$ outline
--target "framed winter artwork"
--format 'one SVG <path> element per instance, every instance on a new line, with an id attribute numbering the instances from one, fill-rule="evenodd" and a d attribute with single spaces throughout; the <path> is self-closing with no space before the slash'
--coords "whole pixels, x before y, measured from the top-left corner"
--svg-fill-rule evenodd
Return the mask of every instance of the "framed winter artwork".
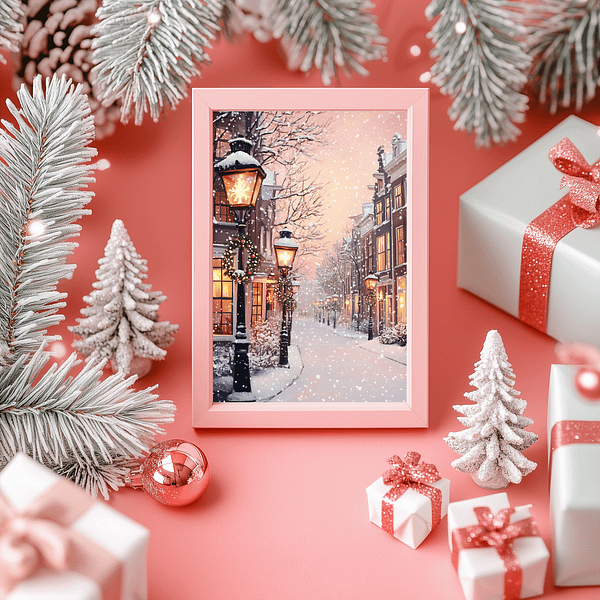
<path id="1" fill-rule="evenodd" d="M 427 89 L 193 89 L 193 423 L 194 427 L 253 428 L 363 428 L 428 427 L 428 138 L 429 98 Z"/>

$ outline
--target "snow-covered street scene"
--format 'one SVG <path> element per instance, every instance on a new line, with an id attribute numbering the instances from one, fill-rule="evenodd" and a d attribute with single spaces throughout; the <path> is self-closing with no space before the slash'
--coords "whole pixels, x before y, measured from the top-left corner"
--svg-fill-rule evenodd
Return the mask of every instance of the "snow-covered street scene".
<path id="1" fill-rule="evenodd" d="M 227 402 L 405 402 L 407 398 L 407 346 L 409 342 L 407 294 L 407 253 L 406 113 L 402 111 L 231 111 L 214 113 L 213 255 L 213 400 Z"/>

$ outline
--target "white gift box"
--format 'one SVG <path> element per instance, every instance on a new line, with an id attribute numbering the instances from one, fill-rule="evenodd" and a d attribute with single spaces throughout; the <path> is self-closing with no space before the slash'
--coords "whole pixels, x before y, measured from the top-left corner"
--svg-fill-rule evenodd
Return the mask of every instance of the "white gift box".
<path id="1" fill-rule="evenodd" d="M 393 525 L 394 537 L 415 549 L 422 543 L 432 530 L 432 506 L 431 501 L 428 497 L 409 488 L 393 503 Z M 382 504 L 383 498 L 393 487 L 384 484 L 382 476 L 366 489 L 368 500 L 370 521 L 382 528 Z M 450 479 L 440 478 L 439 480 L 428 485 L 440 490 L 442 495 L 441 519 L 447 514 L 449 498 Z"/>
<path id="2" fill-rule="evenodd" d="M 503 600 L 505 570 L 503 561 L 495 548 L 490 547 L 464 549 L 459 551 L 457 572 L 466 600 Z M 549 557 L 549 553 L 541 536 L 520 537 L 513 541 L 512 549 L 518 560 L 522 573 L 522 584 L 520 598 L 527 598 L 543 594 L 546 570 Z M 482 497 L 451 503 L 448 509 L 448 534 L 450 550 L 453 551 L 452 532 L 456 529 L 460 529 L 474 525 L 478 522 L 473 509 L 477 507 L 487 506 L 494 515 L 502 509 L 510 507 L 508 495 L 504 492 Z M 510 524 L 531 517 L 529 506 L 516 507 L 510 518 Z"/>
<path id="3" fill-rule="evenodd" d="M 19 582 L 4 596 L 5 600 L 104 600 L 106 590 L 113 590 L 120 578 L 120 594 L 117 588 L 114 595 L 121 600 L 147 600 L 146 557 L 150 531 L 111 508 L 103 501 L 97 500 L 70 525 L 69 529 L 112 557 L 112 562 L 121 565 L 115 572 L 93 572 L 95 580 L 75 570 L 57 571 L 41 566 L 27 579 Z M 20 514 L 36 504 L 42 498 L 47 497 L 63 506 L 76 502 L 81 494 L 88 495 L 82 488 L 64 479 L 24 454 L 18 453 L 0 473 L 0 493 L 16 513 Z M 77 560 L 80 564 L 87 562 L 85 557 Z"/>
<path id="4" fill-rule="evenodd" d="M 551 458 L 550 485 L 550 514 L 552 530 L 554 581 L 557 586 L 579 586 L 600 585 L 600 444 L 586 443 L 569 443 L 551 450 L 551 432 L 556 423 L 575 421 L 600 421 L 600 401 L 587 400 L 580 395 L 575 386 L 575 378 L 580 367 L 565 365 L 551 365 L 548 413 L 548 432 L 549 454 Z"/>
<path id="5" fill-rule="evenodd" d="M 592 164 L 600 158 L 600 141 L 598 127 L 574 116 L 570 116 L 560 124 L 475 186 L 460 196 L 458 268 L 457 286 L 467 290 L 518 318 L 521 256 L 524 233 L 527 225 L 565 195 L 568 190 L 559 187 L 563 174 L 555 168 L 548 157 L 548 151 L 564 137 L 569 138 L 580 151 L 588 163 Z M 600 345 L 600 224 L 587 230 L 577 227 L 558 242 L 554 250 L 550 279 L 546 334 L 562 342 L 576 341 Z"/>

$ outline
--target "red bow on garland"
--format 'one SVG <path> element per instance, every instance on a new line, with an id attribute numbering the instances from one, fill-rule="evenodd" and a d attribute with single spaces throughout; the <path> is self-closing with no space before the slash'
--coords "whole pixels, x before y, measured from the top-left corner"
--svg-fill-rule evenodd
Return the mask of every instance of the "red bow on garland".
<path id="1" fill-rule="evenodd" d="M 500 510 L 495 517 L 488 507 L 477 507 L 473 509 L 478 521 L 476 525 L 454 530 L 452 534 L 453 553 L 452 558 L 454 566 L 458 569 L 458 558 L 461 550 L 472 548 L 492 547 L 496 549 L 503 562 L 505 571 L 504 588 L 504 600 L 516 600 L 520 598 L 522 583 L 522 572 L 518 559 L 514 553 L 512 546 L 515 539 L 521 537 L 538 536 L 539 534 L 536 523 L 531 517 L 510 524 L 510 517 L 515 511 L 514 507 Z"/>
<path id="2" fill-rule="evenodd" d="M 430 498 L 432 506 L 432 522 L 431 529 L 435 528 L 441 520 L 441 509 L 442 497 L 440 489 L 429 486 L 441 478 L 435 465 L 424 463 L 418 464 L 421 456 L 418 452 L 407 452 L 403 460 L 395 454 L 387 461 L 394 467 L 382 475 L 384 485 L 393 486 L 382 499 L 382 528 L 393 535 L 393 503 L 410 488 L 417 492 Z"/>

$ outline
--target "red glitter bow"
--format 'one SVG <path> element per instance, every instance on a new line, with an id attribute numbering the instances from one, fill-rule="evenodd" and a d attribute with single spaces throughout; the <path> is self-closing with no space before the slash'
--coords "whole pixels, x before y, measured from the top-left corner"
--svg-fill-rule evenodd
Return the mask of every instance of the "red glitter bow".
<path id="1" fill-rule="evenodd" d="M 549 157 L 555 168 L 565 174 L 561 179 L 560 188 L 569 187 L 569 199 L 572 204 L 582 209 L 584 212 L 574 210 L 574 225 L 585 228 L 589 228 L 600 222 L 600 160 L 590 166 L 577 148 L 568 138 L 564 138 L 549 151 Z"/>
<path id="2" fill-rule="evenodd" d="M 488 507 L 477 507 L 473 509 L 479 524 L 459 529 L 455 529 L 452 533 L 453 552 L 452 556 L 453 564 L 457 569 L 459 553 L 462 549 L 489 547 L 495 548 L 502 559 L 505 571 L 504 586 L 504 600 L 517 600 L 520 596 L 522 584 L 522 572 L 518 559 L 513 551 L 512 545 L 514 540 L 521 537 L 538 536 L 539 534 L 535 521 L 531 518 L 524 519 L 510 524 L 510 517 L 515 511 L 513 507 L 500 510 L 495 517 Z"/>
<path id="3" fill-rule="evenodd" d="M 442 479 L 435 465 L 424 463 L 418 464 L 421 456 L 418 452 L 407 452 L 403 460 L 396 455 L 387 460 L 394 468 L 387 471 L 382 476 L 384 485 L 393 486 L 382 499 L 382 528 L 393 535 L 393 504 L 406 490 L 410 488 L 417 492 L 430 498 L 432 506 L 432 529 L 436 527 L 441 520 L 441 510 L 442 498 L 440 489 L 427 485 Z"/>
<path id="4" fill-rule="evenodd" d="M 600 160 L 590 166 L 569 138 L 564 138 L 549 151 L 549 157 L 555 167 L 564 174 L 560 183 L 560 188 L 569 187 L 570 192 L 529 223 L 524 234 L 521 259 L 519 302 L 519 319 L 525 323 L 544 333 L 546 332 L 548 297 L 553 252 L 556 245 L 563 237 L 577 227 L 588 229 L 600 222 Z"/>

